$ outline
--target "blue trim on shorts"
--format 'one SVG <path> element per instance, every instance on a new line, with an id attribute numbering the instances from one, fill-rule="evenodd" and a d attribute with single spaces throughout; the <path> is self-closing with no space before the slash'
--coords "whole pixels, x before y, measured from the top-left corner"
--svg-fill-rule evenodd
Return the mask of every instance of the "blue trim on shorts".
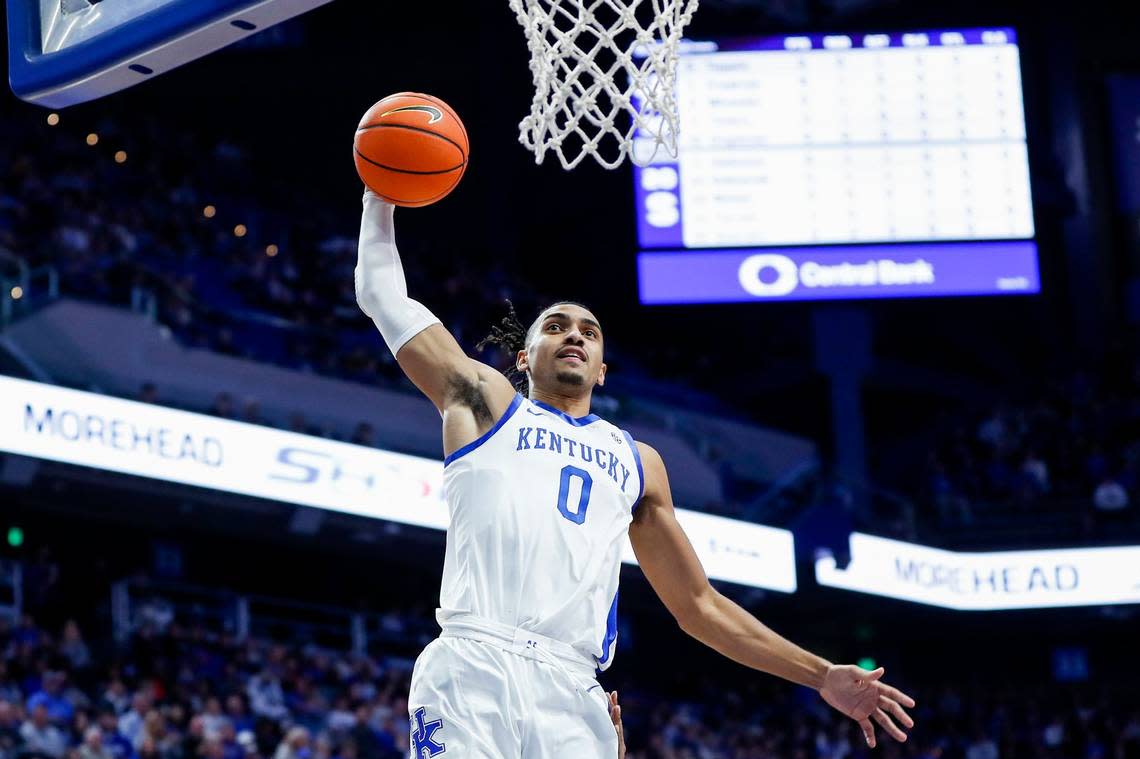
<path id="1" fill-rule="evenodd" d="M 514 398 L 504 413 L 489 430 L 477 439 L 455 451 L 444 459 L 444 467 L 473 451 L 489 440 L 514 414 L 520 406 L 523 400 L 521 395 L 516 394 Z"/>
<path id="2" fill-rule="evenodd" d="M 628 431 L 621 430 L 626 439 L 630 447 L 634 457 L 639 477 L 639 492 L 631 508 L 631 513 L 635 511 L 644 494 L 645 486 L 645 480 L 641 457 L 634 440 Z"/>

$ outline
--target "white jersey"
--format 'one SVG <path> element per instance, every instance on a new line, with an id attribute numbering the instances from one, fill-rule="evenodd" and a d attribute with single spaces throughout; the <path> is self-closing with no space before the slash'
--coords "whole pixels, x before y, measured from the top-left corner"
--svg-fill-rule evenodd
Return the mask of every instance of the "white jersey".
<path id="1" fill-rule="evenodd" d="M 617 604 L 620 562 L 633 512 L 645 488 L 640 456 L 631 435 L 593 414 L 576 419 L 551 406 L 517 396 L 489 432 L 445 458 L 444 488 L 450 516 L 438 617 L 441 623 L 468 614 L 541 634 L 570 646 L 605 670 L 611 662 L 617 635 Z"/>

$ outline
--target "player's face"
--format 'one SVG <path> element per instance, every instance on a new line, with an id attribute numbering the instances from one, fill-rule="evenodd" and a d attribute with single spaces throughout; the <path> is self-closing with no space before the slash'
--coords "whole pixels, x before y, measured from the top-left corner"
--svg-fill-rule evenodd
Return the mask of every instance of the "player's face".
<path id="1" fill-rule="evenodd" d="M 603 360 L 603 335 L 596 317 L 587 309 L 572 304 L 556 304 L 541 314 L 532 327 L 527 350 L 519 354 L 518 365 L 521 370 L 529 371 L 532 383 L 539 387 L 556 389 L 560 392 L 574 393 L 576 388 L 587 391 L 595 385 L 604 385 L 605 367 Z"/>

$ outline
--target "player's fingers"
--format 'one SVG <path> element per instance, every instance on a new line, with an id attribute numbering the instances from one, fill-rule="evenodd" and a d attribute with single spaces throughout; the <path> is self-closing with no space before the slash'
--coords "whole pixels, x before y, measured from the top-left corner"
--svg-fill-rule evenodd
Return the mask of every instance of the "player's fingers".
<path id="1" fill-rule="evenodd" d="M 901 742 L 905 742 L 907 738 L 906 734 L 900 729 L 882 709 L 876 709 L 873 715 L 875 721 L 879 723 L 889 735 L 897 741 Z"/>
<path id="2" fill-rule="evenodd" d="M 914 724 L 913 720 L 897 702 L 885 696 L 880 696 L 879 701 L 879 707 L 890 714 L 908 729 L 913 728 Z"/>
<path id="3" fill-rule="evenodd" d="M 880 667 L 872 671 L 866 672 L 863 677 L 866 681 L 873 682 L 879 680 L 885 672 L 885 668 Z"/>
<path id="4" fill-rule="evenodd" d="M 913 698 L 894 687 L 880 683 L 879 686 L 882 694 L 888 697 L 902 705 L 912 709 L 916 704 Z"/>
<path id="5" fill-rule="evenodd" d="M 870 748 L 875 748 L 876 744 L 876 740 L 874 728 L 869 719 L 863 719 L 858 722 L 864 735 L 865 741 Z"/>

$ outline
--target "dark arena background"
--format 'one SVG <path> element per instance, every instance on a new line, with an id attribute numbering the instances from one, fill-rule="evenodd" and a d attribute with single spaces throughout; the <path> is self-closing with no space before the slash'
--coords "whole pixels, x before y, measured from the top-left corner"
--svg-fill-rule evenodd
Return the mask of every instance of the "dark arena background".
<path id="1" fill-rule="evenodd" d="M 736 220 L 761 236 L 784 216 L 820 221 L 807 238 L 700 240 L 693 185 L 682 184 L 685 237 L 658 244 L 660 168 L 604 170 L 589 160 L 568 173 L 551 157 L 539 166 L 517 139 L 533 93 L 525 38 L 507 2 L 387 2 L 334 0 L 134 86 L 62 108 L 0 95 L 0 748 L 0 759 L 383 759 L 410 755 L 406 693 L 415 656 L 435 635 L 444 545 L 439 415 L 407 382 L 354 297 L 361 189 L 349 145 L 361 114 L 383 95 L 404 90 L 430 93 L 455 106 L 471 137 L 470 167 L 458 188 L 439 204 L 396 212 L 409 293 L 437 313 L 464 348 L 498 368 L 512 357 L 474 347 L 513 302 L 525 320 L 560 297 L 587 303 L 605 325 L 609 378 L 593 409 L 662 452 L 688 533 L 716 587 L 780 633 L 831 660 L 875 668 L 917 700 L 909 742 L 867 749 L 856 725 L 830 710 L 814 692 L 732 664 L 683 634 L 633 564 L 623 566 L 617 661 L 599 680 L 619 692 L 630 759 L 889 759 L 1136 759 L 1140 742 L 1140 11 L 1123 4 L 881 0 L 703 0 L 685 36 L 693 40 L 781 40 L 780 51 L 856 52 L 882 45 L 1016 45 L 999 112 L 1025 134 L 1002 134 L 1006 174 L 980 176 L 989 159 L 969 163 L 966 211 L 942 191 L 956 180 L 937 166 L 922 168 L 940 226 L 903 240 L 861 233 L 861 196 L 904 202 L 912 186 L 856 173 L 845 199 L 817 187 L 798 211 L 771 155 L 712 182 L 707 203 L 730 202 L 747 181 L 775 192 Z M 1030 263 L 988 290 L 834 290 L 797 255 L 844 262 L 880 242 L 873 255 L 935 262 L 1016 250 Z M 764 297 L 773 279 L 757 274 L 754 297 L 727 297 L 654 295 L 654 261 L 777 249 L 801 271 L 803 297 Z M 959 102 L 922 129 L 961 121 L 953 139 L 915 145 L 968 153 L 991 71 L 948 83 Z M 875 102 L 941 103 L 932 63 L 881 73 Z M 761 99 L 740 128 L 763 131 L 778 107 Z M 817 127 L 871 94 L 848 87 L 839 111 L 812 111 Z M 686 163 L 692 131 L 682 111 L 682 176 L 714 164 Z M 9 22 L 54 4 L 7 0 Z M 901 167 L 887 134 L 898 124 L 884 110 L 881 153 Z M 850 219 L 851 239 L 827 237 L 834 213 Z M 834 97 L 804 78 L 803 102 Z M 991 215 L 1010 228 L 974 234 Z M 65 0 L 66 13 L 93 7 Z"/>

